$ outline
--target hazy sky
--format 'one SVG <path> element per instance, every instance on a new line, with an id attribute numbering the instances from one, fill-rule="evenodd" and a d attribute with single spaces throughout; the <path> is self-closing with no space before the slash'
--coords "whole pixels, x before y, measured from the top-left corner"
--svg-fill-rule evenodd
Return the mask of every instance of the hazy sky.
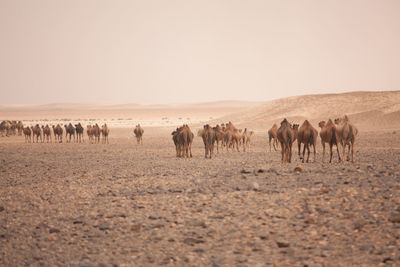
<path id="1" fill-rule="evenodd" d="M 60 1 L 24 0 L 0 0 L 0 104 L 36 104 L 54 102 L 87 102 L 152 103 L 192 102 L 223 100 L 252 100 L 261 101 L 294 95 L 359 90 L 400 90 L 400 0 L 286 1 L 253 1 L 213 0 L 209 1 L 129 0 L 125 1 L 75 0 Z"/>

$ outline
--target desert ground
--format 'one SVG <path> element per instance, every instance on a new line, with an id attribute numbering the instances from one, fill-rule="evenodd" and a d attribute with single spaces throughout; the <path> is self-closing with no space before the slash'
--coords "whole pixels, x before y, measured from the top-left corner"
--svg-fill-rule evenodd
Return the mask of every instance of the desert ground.
<path id="1" fill-rule="evenodd" d="M 381 110 L 383 118 L 369 121 L 368 110 L 357 110 L 347 113 L 360 126 L 355 148 L 355 163 L 345 162 L 339 163 L 335 152 L 332 164 L 321 162 L 322 148 L 318 137 L 316 162 L 300 163 L 295 145 L 292 164 L 282 164 L 280 151 L 269 152 L 266 126 L 284 116 L 260 115 L 265 106 L 244 107 L 255 116 L 237 116 L 238 125 L 255 130 L 250 152 L 219 151 L 212 159 L 205 159 L 203 142 L 196 134 L 203 120 L 213 120 L 220 115 L 222 121 L 236 117 L 216 108 L 211 113 L 209 106 L 202 107 L 209 111 L 202 113 L 199 107 L 196 119 L 190 126 L 195 134 L 191 159 L 176 158 L 171 133 L 186 117 L 179 109 L 171 113 L 166 109 L 148 118 L 142 145 L 138 145 L 133 135 L 133 128 L 139 121 L 134 117 L 124 121 L 124 125 L 112 125 L 113 119 L 123 115 L 105 112 L 101 117 L 111 122 L 109 144 L 89 144 L 86 134 L 84 143 L 24 143 L 24 136 L 0 137 L 0 266 L 154 266 L 158 265 L 187 266 L 400 266 L 400 130 L 397 109 L 384 114 L 383 107 L 372 106 L 371 110 Z M 52 117 L 47 112 L 3 107 L 0 113 L 2 118 L 30 120 L 35 123 L 44 119 L 59 121 L 72 115 L 65 110 Z M 314 126 L 321 113 L 308 113 Z M 391 107 L 393 98 L 385 96 Z M 296 121 L 295 113 L 286 112 Z M 164 117 L 168 117 L 170 122 L 166 124 Z M 301 171 L 293 171 L 300 165 Z"/>

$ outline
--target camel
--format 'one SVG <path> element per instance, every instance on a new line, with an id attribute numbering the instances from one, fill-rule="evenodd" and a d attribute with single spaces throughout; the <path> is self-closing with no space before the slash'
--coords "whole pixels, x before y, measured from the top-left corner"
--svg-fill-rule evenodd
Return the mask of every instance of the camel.
<path id="1" fill-rule="evenodd" d="M 336 125 L 337 135 L 340 142 L 342 146 L 343 152 L 343 154 L 342 158 L 344 159 L 346 155 L 346 146 L 348 146 L 348 151 L 346 159 L 348 162 L 350 159 L 350 148 L 351 150 L 351 162 L 354 163 L 354 144 L 356 137 L 358 133 L 358 130 L 350 121 L 346 114 L 343 118 L 338 118 L 334 120 L 334 121 Z"/>
<path id="2" fill-rule="evenodd" d="M 102 125 L 101 129 L 102 141 L 103 144 L 107 143 L 108 145 L 109 141 L 108 138 L 110 130 L 109 129 L 107 126 L 107 124 L 103 124 L 105 125 Z"/>
<path id="3" fill-rule="evenodd" d="M 87 133 L 90 144 L 91 143 L 93 142 L 93 136 L 92 127 L 91 125 L 87 125 Z"/>
<path id="4" fill-rule="evenodd" d="M 41 134 L 41 129 L 38 123 L 37 125 L 36 123 L 35 127 L 31 126 L 32 133 L 33 137 L 32 135 L 32 141 L 34 144 L 35 137 L 36 135 L 36 143 L 38 143 L 39 138 L 39 136 L 42 143 L 43 141 Z"/>
<path id="5" fill-rule="evenodd" d="M 17 125 L 18 135 L 21 136 L 22 136 L 23 131 L 24 129 L 22 121 L 18 121 Z"/>
<path id="6" fill-rule="evenodd" d="M 66 132 L 66 137 L 67 143 L 69 142 L 70 144 L 71 140 L 72 136 L 73 136 L 73 140 L 75 143 L 75 130 L 74 126 L 70 123 L 68 125 L 64 125 Z M 69 140 L 68 138 L 69 136 Z"/>
<path id="7" fill-rule="evenodd" d="M 25 139 L 26 144 L 27 142 L 31 143 L 31 128 L 29 127 L 25 127 L 23 130 L 24 135 Z"/>
<path id="8" fill-rule="evenodd" d="M 10 127 L 10 134 L 12 135 L 16 135 L 17 133 L 17 121 L 13 120 L 15 121 L 11 121 L 10 124 L 11 124 Z"/>
<path id="9" fill-rule="evenodd" d="M 134 133 L 136 137 L 137 141 L 137 144 L 142 144 L 142 138 L 144 131 L 142 127 L 140 125 L 139 123 L 138 126 L 137 124 L 134 130 Z"/>
<path id="10" fill-rule="evenodd" d="M 81 124 L 80 122 L 77 124 L 75 124 L 75 128 L 77 136 L 76 138 L 78 143 L 84 142 L 84 137 L 83 135 L 84 129 Z"/>
<path id="11" fill-rule="evenodd" d="M 94 139 L 94 143 L 100 143 L 100 128 L 97 123 L 93 126 L 92 125 L 91 132 L 92 134 Z"/>
<path id="12" fill-rule="evenodd" d="M 277 150 L 276 146 L 278 145 L 277 132 L 278 128 L 277 124 L 274 124 L 268 131 L 269 145 L 270 151 L 271 153 L 271 142 L 272 140 L 272 144 L 275 151 L 277 151 Z"/>
<path id="13" fill-rule="evenodd" d="M 210 125 L 207 124 L 203 126 L 203 130 L 201 136 L 202 137 L 205 148 L 205 157 L 206 159 L 208 155 L 211 160 L 214 149 L 214 145 L 216 140 L 216 136 L 215 129 L 210 126 Z"/>
<path id="14" fill-rule="evenodd" d="M 7 137 L 10 135 L 11 123 L 10 121 L 2 121 L 0 125 L 0 131 L 3 137 L 4 137 L 4 133 Z"/>
<path id="15" fill-rule="evenodd" d="M 180 129 L 181 128 L 176 128 L 176 130 L 171 133 L 174 144 L 176 148 L 176 157 L 180 157 L 180 145 L 178 141 L 178 137 Z"/>
<path id="16" fill-rule="evenodd" d="M 49 141 L 52 142 L 51 135 L 51 130 L 49 126 L 48 125 L 44 126 L 42 124 L 43 138 L 43 142 L 46 138 L 48 144 Z"/>
<path id="17" fill-rule="evenodd" d="M 281 125 L 277 132 L 277 137 L 281 145 L 282 161 L 283 163 L 287 162 L 291 163 L 292 149 L 292 145 L 295 140 L 295 131 L 287 120 L 286 117 L 281 123 Z"/>
<path id="18" fill-rule="evenodd" d="M 225 144 L 224 139 L 225 141 L 225 126 L 216 125 L 215 129 L 214 129 L 216 137 L 217 147 L 217 154 L 219 151 L 219 147 L 220 145 L 222 150 Z M 221 144 L 221 145 L 218 144 L 222 143 Z"/>
<path id="19" fill-rule="evenodd" d="M 52 125 L 54 137 L 55 138 L 55 142 L 57 142 L 62 143 L 63 129 L 60 125 L 61 124 L 57 124 L 57 126 Z"/>
<path id="20" fill-rule="evenodd" d="M 229 121 L 226 125 L 225 140 L 225 144 L 228 152 L 229 150 L 229 149 L 231 146 L 234 152 L 235 149 L 235 145 L 237 150 L 239 153 L 239 144 L 242 138 L 242 136 L 239 130 L 230 122 Z"/>
<path id="21" fill-rule="evenodd" d="M 244 153 L 246 150 L 246 146 L 249 151 L 250 149 L 251 138 L 254 133 L 253 131 L 247 131 L 247 128 L 245 128 L 243 133 L 242 136 L 243 145 L 243 149 Z"/>
<path id="22" fill-rule="evenodd" d="M 318 132 L 311 124 L 308 120 L 305 120 L 301 127 L 298 130 L 297 136 L 298 148 L 298 154 L 303 163 L 304 163 L 305 157 L 305 151 L 307 148 L 307 158 L 306 162 L 308 163 L 309 162 L 310 152 L 310 146 L 313 146 L 314 158 L 314 163 L 316 159 L 316 141 L 318 136 Z M 303 152 L 301 157 L 301 146 L 302 142 L 304 145 Z"/>
<path id="23" fill-rule="evenodd" d="M 174 143 L 176 147 L 176 151 L 177 157 L 184 157 L 189 158 L 189 156 L 192 157 L 192 155 L 191 148 L 194 137 L 194 135 L 191 131 L 188 125 L 183 125 L 171 133 L 172 134 Z"/>
<path id="24" fill-rule="evenodd" d="M 298 133 L 299 125 L 300 124 L 292 124 L 292 128 L 294 133 L 294 138 L 293 142 L 296 141 Z"/>
<path id="25" fill-rule="evenodd" d="M 320 133 L 321 141 L 323 148 L 323 152 L 322 161 L 324 164 L 325 152 L 325 143 L 328 143 L 330 147 L 330 158 L 329 163 L 331 163 L 333 154 L 332 149 L 333 145 L 336 145 L 337 149 L 338 159 L 340 163 L 341 159 L 339 151 L 338 140 L 338 139 L 336 131 L 336 127 L 332 121 L 333 120 L 329 119 L 328 122 L 323 121 L 319 122 L 319 126 L 321 129 Z"/>

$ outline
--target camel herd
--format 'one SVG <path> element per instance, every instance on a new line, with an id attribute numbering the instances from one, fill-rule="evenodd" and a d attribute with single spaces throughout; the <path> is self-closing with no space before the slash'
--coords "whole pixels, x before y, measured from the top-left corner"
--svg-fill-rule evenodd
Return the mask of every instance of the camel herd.
<path id="1" fill-rule="evenodd" d="M 270 150 L 271 152 L 271 141 L 276 152 L 278 143 L 281 145 L 282 162 L 291 162 L 292 154 L 292 146 L 297 138 L 298 148 L 298 154 L 303 163 L 305 160 L 305 152 L 307 149 L 307 157 L 306 162 L 309 162 L 310 150 L 311 146 L 313 148 L 314 162 L 316 157 L 316 143 L 318 136 L 318 132 L 311 124 L 308 120 L 304 121 L 300 128 L 298 124 L 291 124 L 285 118 L 279 127 L 275 124 L 268 131 L 268 137 Z M 355 125 L 350 122 L 350 121 L 346 114 L 343 118 L 336 118 L 333 122 L 330 118 L 327 122 L 322 120 L 318 125 L 321 129 L 319 135 L 321 139 L 321 143 L 323 148 L 322 159 L 323 163 L 325 160 L 325 144 L 328 143 L 330 150 L 330 163 L 332 162 L 333 152 L 333 147 L 335 144 L 339 162 L 346 158 L 347 161 L 350 161 L 350 150 L 351 152 L 351 162 L 354 162 L 354 144 L 358 131 Z M 342 148 L 342 158 L 339 151 L 339 150 L 340 145 Z M 301 154 L 301 146 L 303 143 L 303 150 Z M 346 156 L 346 146 L 348 151 Z"/>
<path id="2" fill-rule="evenodd" d="M 0 125 L 0 130 L 1 136 L 7 136 L 19 134 L 20 135 L 24 134 L 26 144 L 27 143 L 36 143 L 43 142 L 52 143 L 52 136 L 54 136 L 54 143 L 62 143 L 64 130 L 65 130 L 65 141 L 68 143 L 74 142 L 75 143 L 80 143 L 84 142 L 84 129 L 80 122 L 74 125 L 71 123 L 61 126 L 60 124 L 49 126 L 48 124 L 40 126 L 39 124 L 32 126 L 24 127 L 21 121 L 17 122 L 3 121 Z M 100 127 L 97 123 L 93 125 L 87 125 L 86 132 L 90 143 L 100 143 L 100 137 L 102 137 L 102 143 L 109 143 L 108 136 L 110 131 L 106 123 Z"/>
<path id="3" fill-rule="evenodd" d="M 299 157 L 302 162 L 309 162 L 312 148 L 314 163 L 316 159 L 316 147 L 318 136 L 318 132 L 307 119 L 301 124 L 290 123 L 287 119 L 283 119 L 279 127 L 275 123 L 268 131 L 268 135 L 269 151 L 272 152 L 272 146 L 276 152 L 280 144 L 281 152 L 281 161 L 290 163 L 292 159 L 292 148 L 293 144 L 297 139 L 298 153 Z M 50 126 L 48 125 L 25 127 L 21 121 L 4 121 L 0 123 L 0 136 L 20 135 L 24 134 L 25 138 L 25 142 L 52 142 L 52 136 L 54 136 L 54 142 L 62 143 L 64 129 L 65 131 L 65 139 L 68 144 L 72 142 L 79 143 L 84 142 L 84 127 L 79 123 L 74 125 L 71 123 L 63 125 L 63 127 L 59 124 Z M 318 126 L 320 127 L 319 135 L 323 149 L 322 156 L 322 162 L 325 162 L 325 145 L 329 144 L 330 156 L 329 162 L 332 163 L 333 151 L 335 145 L 339 162 L 345 159 L 354 163 L 354 144 L 358 131 L 355 125 L 350 122 L 349 118 L 345 115 L 344 117 L 319 122 Z M 204 145 L 205 152 L 204 154 L 205 158 L 212 158 L 214 154 L 215 145 L 217 153 L 225 148 L 228 151 L 240 151 L 240 147 L 245 151 L 250 149 L 251 139 L 254 133 L 246 128 L 244 130 L 236 128 L 231 121 L 214 127 L 208 124 L 204 125 L 198 132 L 198 136 L 202 138 Z M 192 151 L 191 151 L 194 135 L 188 125 L 184 124 L 171 133 L 176 150 L 176 156 L 184 158 L 192 157 Z M 90 143 L 109 143 L 108 138 L 110 131 L 106 123 L 100 127 L 97 123 L 93 125 L 87 125 L 86 132 Z M 134 129 L 134 133 L 138 144 L 142 144 L 144 131 L 139 123 Z M 340 146 L 342 150 L 342 156 L 340 153 Z M 307 150 L 307 159 L 305 154 Z"/>
<path id="4" fill-rule="evenodd" d="M 230 149 L 240 151 L 239 148 L 242 144 L 243 148 L 243 152 L 250 148 L 251 138 L 255 132 L 251 131 L 248 131 L 246 127 L 242 133 L 242 129 L 238 129 L 230 122 L 213 127 L 207 124 L 203 126 L 203 129 L 198 130 L 198 136 L 202 137 L 205 149 L 205 158 L 212 158 L 214 151 L 215 144 L 218 152 L 221 147 L 222 150 L 225 146 L 227 151 Z M 194 136 L 188 125 L 183 125 L 171 133 L 176 149 L 176 157 L 192 157 L 191 148 Z"/>
<path id="5" fill-rule="evenodd" d="M 13 121 L 5 120 L 0 123 L 0 135 L 3 136 L 8 136 L 17 135 L 21 136 L 23 131 L 23 123 L 20 121 Z"/>

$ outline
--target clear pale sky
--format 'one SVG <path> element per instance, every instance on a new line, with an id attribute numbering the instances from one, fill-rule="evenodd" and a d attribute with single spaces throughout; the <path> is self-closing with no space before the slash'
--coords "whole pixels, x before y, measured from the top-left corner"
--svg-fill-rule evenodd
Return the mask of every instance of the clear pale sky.
<path id="1" fill-rule="evenodd" d="M 400 1 L 395 0 L 291 1 L 251 1 L 218 0 L 204 1 L 129 0 L 125 1 L 75 0 L 61 1 L 47 0 L 0 0 L 0 104 L 37 104 L 59 102 L 165 103 L 228 100 L 241 100 L 262 101 L 294 95 L 361 90 L 400 90 Z"/>

